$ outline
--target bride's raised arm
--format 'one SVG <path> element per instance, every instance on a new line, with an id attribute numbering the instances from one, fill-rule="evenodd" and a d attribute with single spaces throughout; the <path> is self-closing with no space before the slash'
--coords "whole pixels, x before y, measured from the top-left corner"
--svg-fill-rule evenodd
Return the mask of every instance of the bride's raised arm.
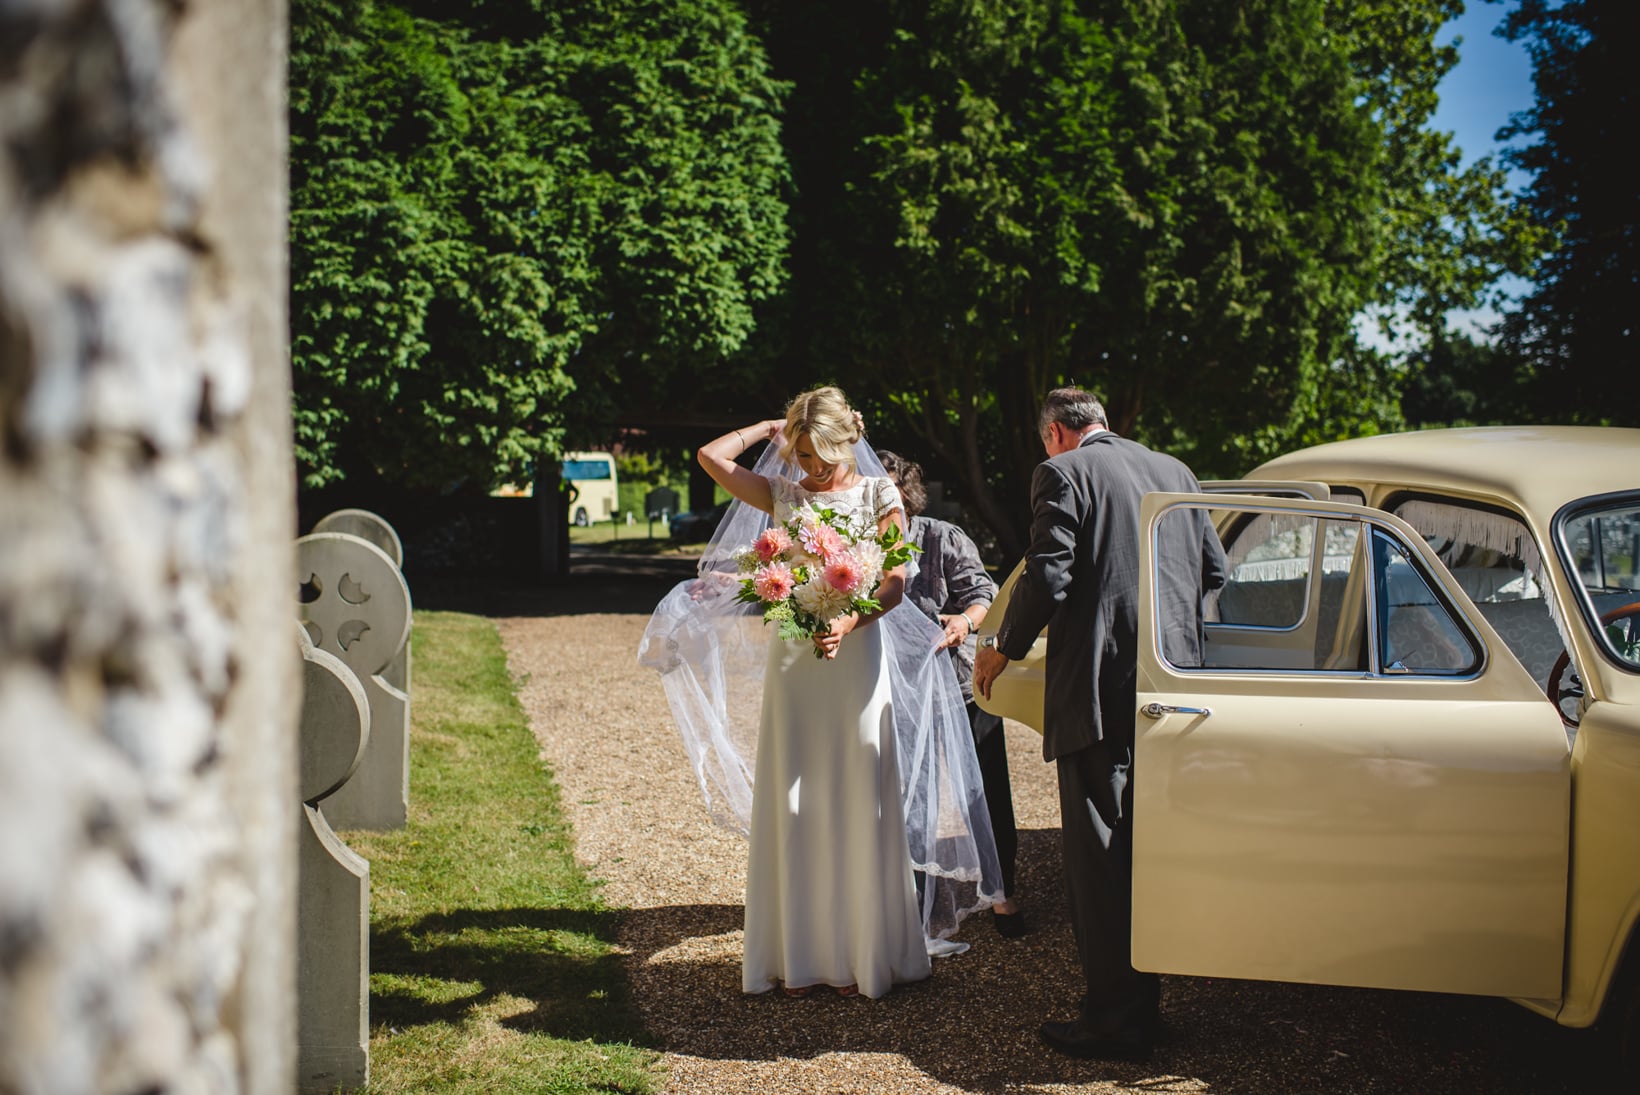
<path id="1" fill-rule="evenodd" d="M 697 449 L 697 461 L 715 481 L 736 498 L 766 513 L 773 511 L 773 499 L 767 479 L 736 463 L 736 458 L 757 442 L 773 440 L 785 424 L 785 419 L 768 419 L 750 426 L 732 430 Z"/>

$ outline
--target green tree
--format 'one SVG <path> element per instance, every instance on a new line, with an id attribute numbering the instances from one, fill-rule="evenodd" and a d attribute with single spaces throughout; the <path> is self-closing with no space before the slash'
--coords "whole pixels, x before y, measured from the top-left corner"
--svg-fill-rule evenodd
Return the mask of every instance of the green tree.
<path id="1" fill-rule="evenodd" d="M 922 447 L 961 481 L 964 497 L 1011 554 L 1019 550 L 1030 469 L 1040 458 L 1034 415 L 1044 392 L 1075 381 L 1103 395 L 1119 430 L 1172 449 L 1206 474 L 1233 474 L 1306 434 L 1359 431 L 1394 415 L 1381 390 L 1388 368 L 1355 343 L 1354 321 L 1368 305 L 1412 307 L 1432 316 L 1470 303 L 1512 258 L 1496 196 L 1502 177 L 1489 163 L 1462 173 L 1446 136 L 1426 132 L 1438 79 L 1454 58 L 1433 40 L 1460 0 L 1403 0 L 1366 6 L 1333 0 L 1038 0 L 1006 6 L 935 0 L 810 11 L 773 3 L 761 12 L 778 70 L 796 85 L 787 125 L 800 197 L 794 267 L 794 345 L 900 414 Z"/>
<path id="2" fill-rule="evenodd" d="M 783 284 L 787 177 L 776 121 L 782 92 L 733 0 L 589 0 L 521 5 L 294 0 L 291 35 L 292 314 L 298 456 L 309 487 L 361 474 L 408 487 L 517 480 L 562 448 L 566 431 L 591 433 L 632 398 L 659 405 L 709 365 L 720 366 L 745 350 L 760 308 Z"/>
<path id="3" fill-rule="evenodd" d="M 1533 63 L 1535 106 L 1515 116 L 1500 137 L 1535 136 L 1535 140 L 1509 154 L 1514 163 L 1534 176 L 1521 199 L 1522 211 L 1558 239 L 1536 272 L 1535 287 L 1504 323 L 1504 343 L 1525 360 L 1532 375 L 1532 408 L 1546 421 L 1640 425 L 1640 411 L 1624 399 L 1611 399 L 1609 377 L 1620 374 L 1634 358 L 1640 295 L 1640 181 L 1621 154 L 1640 130 L 1640 101 L 1629 53 L 1640 31 L 1640 8 L 1630 0 L 1524 0 L 1505 22 L 1505 37 L 1525 44 Z"/>
<path id="4" fill-rule="evenodd" d="M 1483 341 L 1461 333 L 1450 332 L 1430 340 L 1410 359 L 1400 396 L 1400 407 L 1410 428 L 1468 425 L 1502 424 L 1530 420 L 1532 413 L 1519 380 L 1520 367 L 1505 347 L 1493 341 Z"/>

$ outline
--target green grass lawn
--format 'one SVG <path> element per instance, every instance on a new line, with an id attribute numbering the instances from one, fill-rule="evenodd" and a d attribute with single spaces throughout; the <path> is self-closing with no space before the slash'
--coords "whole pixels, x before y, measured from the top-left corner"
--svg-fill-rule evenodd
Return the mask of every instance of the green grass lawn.
<path id="1" fill-rule="evenodd" d="M 637 521 L 631 526 L 607 521 L 583 527 L 571 525 L 569 535 L 571 544 L 593 545 L 601 549 L 620 551 L 662 550 L 672 546 L 667 525 L 660 521 L 655 522 L 651 537 L 649 521 Z"/>
<path id="2" fill-rule="evenodd" d="M 709 536 L 703 535 L 698 541 L 686 543 L 671 540 L 666 522 L 656 521 L 652 530 L 648 521 L 635 521 L 632 526 L 608 521 L 587 526 L 569 526 L 569 539 L 572 546 L 583 546 L 595 551 L 626 555 L 684 555 L 697 558 L 705 546 Z"/>
<path id="3" fill-rule="evenodd" d="M 417 611 L 413 635 L 410 821 L 405 830 L 385 833 L 346 832 L 343 839 L 371 863 L 371 1091 L 377 1093 L 642 1093 L 658 1089 L 657 1059 L 628 1001 L 620 960 L 612 951 L 619 912 L 602 904 L 597 885 L 574 861 L 572 834 L 509 677 L 499 636 L 489 620 L 465 614 Z"/>

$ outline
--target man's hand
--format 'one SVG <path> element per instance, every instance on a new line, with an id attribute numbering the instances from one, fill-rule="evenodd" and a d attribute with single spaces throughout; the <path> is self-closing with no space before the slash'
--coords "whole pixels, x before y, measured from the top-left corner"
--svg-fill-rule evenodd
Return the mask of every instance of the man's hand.
<path id="1" fill-rule="evenodd" d="M 977 651 L 972 682 L 974 691 L 989 701 L 991 697 L 992 684 L 1008 665 L 1011 660 L 994 647 L 982 647 Z"/>

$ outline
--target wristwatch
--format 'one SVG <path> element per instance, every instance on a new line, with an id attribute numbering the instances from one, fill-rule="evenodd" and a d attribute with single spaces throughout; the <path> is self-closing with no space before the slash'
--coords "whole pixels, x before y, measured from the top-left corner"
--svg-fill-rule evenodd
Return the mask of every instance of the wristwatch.
<path id="1" fill-rule="evenodd" d="M 984 649 L 995 649 L 997 646 L 997 636 L 994 634 L 984 636 L 978 640 L 978 647 Z"/>

